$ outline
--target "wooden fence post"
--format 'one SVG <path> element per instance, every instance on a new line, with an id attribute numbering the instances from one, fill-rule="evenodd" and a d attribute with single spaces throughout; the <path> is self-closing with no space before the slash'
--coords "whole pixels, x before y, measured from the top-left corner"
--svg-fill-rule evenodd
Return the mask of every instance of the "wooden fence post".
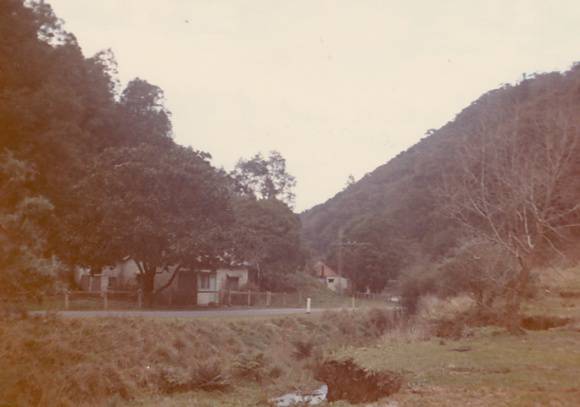
<path id="1" fill-rule="evenodd" d="M 271 306 L 271 292 L 269 291 L 267 291 L 266 296 L 266 306 L 269 307 Z"/>
<path id="2" fill-rule="evenodd" d="M 102 292 L 103 300 L 103 307 L 106 311 L 108 308 L 108 295 L 107 290 L 106 290 Z"/>
<path id="3" fill-rule="evenodd" d="M 70 290 L 66 289 L 64 291 L 64 309 L 67 310 L 69 309 L 69 291 Z"/>
<path id="4" fill-rule="evenodd" d="M 309 314 L 311 313 L 311 298 L 307 298 L 306 307 L 306 313 Z"/>

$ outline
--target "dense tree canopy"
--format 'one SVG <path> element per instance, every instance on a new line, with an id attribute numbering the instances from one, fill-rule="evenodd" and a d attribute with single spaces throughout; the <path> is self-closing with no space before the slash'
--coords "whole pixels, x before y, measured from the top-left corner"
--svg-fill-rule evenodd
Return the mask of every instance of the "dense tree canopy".
<path id="1" fill-rule="evenodd" d="M 301 226 L 299 217 L 290 210 L 286 204 L 275 199 L 269 199 L 257 200 L 252 197 L 240 197 L 235 200 L 235 216 L 237 220 L 236 237 L 236 247 L 239 253 L 238 257 L 246 259 L 256 265 L 258 273 L 258 282 L 265 289 L 276 290 L 286 288 L 278 284 L 282 279 L 281 275 L 291 273 L 302 267 L 305 260 L 305 256 L 300 239 L 300 230 Z"/>
<path id="2" fill-rule="evenodd" d="M 210 165 L 210 155 L 174 144 L 170 112 L 166 109 L 163 90 L 137 77 L 121 90 L 117 76 L 117 64 L 111 50 L 104 50 L 89 58 L 84 57 L 73 35 L 66 32 L 48 5 L 41 1 L 5 0 L 0 5 L 0 152 L 2 159 L 0 218 L 2 249 L 2 288 L 16 292 L 22 288 L 40 286 L 52 272 L 58 258 L 70 267 L 84 266 L 96 271 L 130 256 L 139 265 L 143 287 L 149 299 L 153 299 L 155 273 L 170 266 L 178 273 L 183 266 L 192 269 L 216 267 L 225 262 L 254 262 L 264 270 L 294 272 L 300 263 L 299 221 L 286 204 L 277 199 L 292 202 L 295 179 L 286 172 L 284 158 L 278 153 L 240 163 L 237 180 Z"/>
<path id="3" fill-rule="evenodd" d="M 33 195 L 28 187 L 34 176 L 34 172 L 26 162 L 19 160 L 11 153 L 7 151 L 0 155 L 0 212 L 0 295 L 6 298 L 17 296 L 36 297 L 51 286 L 56 270 L 55 263 L 46 256 L 46 230 L 50 225 L 52 219 L 53 205 L 45 197 Z"/>
<path id="4" fill-rule="evenodd" d="M 277 199 L 285 203 L 289 206 L 293 205 L 295 196 L 293 189 L 296 184 L 295 178 L 286 171 L 286 161 L 282 155 L 278 152 L 272 151 L 266 159 L 260 153 L 247 160 L 241 159 L 237 164 L 232 175 L 241 191 L 245 193 L 256 197 L 260 199 Z"/>
<path id="5" fill-rule="evenodd" d="M 153 293 L 155 274 L 161 269 L 174 265 L 176 274 L 183 268 L 194 269 L 215 267 L 222 255 L 232 246 L 226 232 L 233 222 L 233 214 L 229 206 L 228 185 L 224 175 L 214 170 L 206 160 L 206 156 L 189 148 L 173 146 L 160 150 L 158 146 L 147 144 L 136 146 L 106 150 L 92 168 L 90 175 L 79 183 L 75 192 L 83 197 L 83 202 L 69 219 L 68 246 L 72 249 L 68 252 L 75 257 L 72 262 L 98 268 L 119 261 L 128 256 L 136 262 L 141 272 L 146 296 Z"/>

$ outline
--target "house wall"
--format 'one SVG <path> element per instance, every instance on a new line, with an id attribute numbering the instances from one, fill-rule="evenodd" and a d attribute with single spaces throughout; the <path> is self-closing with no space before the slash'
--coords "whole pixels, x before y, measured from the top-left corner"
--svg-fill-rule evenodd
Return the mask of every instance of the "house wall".
<path id="1" fill-rule="evenodd" d="M 198 282 L 197 305 L 208 305 L 212 303 L 219 304 L 220 302 L 220 290 L 226 289 L 227 276 L 239 278 L 239 287 L 242 287 L 248 283 L 248 269 L 219 269 L 214 272 L 209 272 L 209 278 L 210 286 L 206 289 L 201 288 L 202 286 L 201 282 L 203 271 L 198 274 Z"/>
<path id="2" fill-rule="evenodd" d="M 91 276 L 88 268 L 77 267 L 75 270 L 75 281 L 83 290 L 90 291 L 121 290 L 130 290 L 137 289 L 139 285 L 137 278 L 139 271 L 137 264 L 133 260 L 129 259 L 111 267 L 106 267 L 97 275 Z M 174 268 L 170 268 L 166 271 L 156 274 L 155 279 L 155 287 L 157 288 L 165 284 L 171 278 Z M 167 290 L 170 290 L 177 287 L 177 279 L 175 279 Z M 110 280 L 116 282 L 112 288 L 109 284 Z"/>
<path id="3" fill-rule="evenodd" d="M 115 278 L 116 282 L 116 286 L 115 289 L 120 290 L 125 290 L 136 289 L 138 285 L 137 279 L 136 277 L 139 271 L 137 264 L 133 260 L 129 259 L 119 263 L 113 267 L 106 267 L 102 273 L 110 278 Z"/>
<path id="4" fill-rule="evenodd" d="M 248 282 L 248 269 L 219 269 L 214 271 L 207 270 L 196 273 L 197 285 L 197 297 L 194 286 L 180 286 L 180 280 L 178 275 L 160 295 L 168 302 L 176 304 L 185 296 L 190 295 L 192 299 L 196 299 L 198 305 L 207 305 L 220 302 L 219 291 L 225 289 L 227 277 L 239 277 L 239 287 L 245 286 Z M 123 290 L 138 289 L 137 275 L 139 274 L 139 269 L 136 263 L 131 258 L 112 267 L 104 267 L 100 276 L 90 276 L 90 270 L 81 268 L 75 269 L 75 280 L 83 290 L 102 291 L 109 289 L 109 280 L 114 278 L 115 284 L 114 290 Z M 155 285 L 156 289 L 166 284 L 173 275 L 174 267 L 170 267 L 165 271 L 159 272 L 155 277 Z M 201 279 L 203 274 L 209 275 L 209 288 L 202 288 Z"/>
<path id="5" fill-rule="evenodd" d="M 242 287 L 248 284 L 248 269 L 219 269 L 216 271 L 217 279 L 217 284 L 218 290 L 225 289 L 226 287 L 226 281 L 228 276 L 235 277 L 239 278 L 239 287 Z"/>
<path id="6" fill-rule="evenodd" d="M 77 267 L 74 271 L 74 276 L 75 282 L 83 291 L 94 292 L 102 292 L 108 289 L 109 285 L 109 278 L 108 274 L 103 274 L 91 275 L 89 269 L 85 268 Z"/>
<path id="7" fill-rule="evenodd" d="M 198 291 L 197 296 L 197 305 L 206 306 L 207 306 L 211 304 L 219 304 L 219 293 L 218 291 L 210 292 L 204 292 Z"/>
<path id="8" fill-rule="evenodd" d="M 326 283 L 327 287 L 333 291 L 341 293 L 349 288 L 348 287 L 348 279 L 345 278 L 340 276 L 335 276 L 337 277 L 326 277 Z"/>
<path id="9" fill-rule="evenodd" d="M 205 270 L 197 273 L 197 305 L 208 305 L 211 303 L 219 303 L 219 293 L 217 289 L 216 272 L 214 271 Z M 208 284 L 205 287 L 202 282 L 205 278 Z"/>

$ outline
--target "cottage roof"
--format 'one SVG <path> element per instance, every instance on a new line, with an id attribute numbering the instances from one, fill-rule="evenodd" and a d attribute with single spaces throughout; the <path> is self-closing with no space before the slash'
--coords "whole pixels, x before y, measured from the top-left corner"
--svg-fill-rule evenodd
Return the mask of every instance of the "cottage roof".
<path id="1" fill-rule="evenodd" d="M 340 275 L 323 262 L 319 261 L 314 265 L 315 271 L 317 276 L 322 278 L 329 277 L 336 277 Z"/>

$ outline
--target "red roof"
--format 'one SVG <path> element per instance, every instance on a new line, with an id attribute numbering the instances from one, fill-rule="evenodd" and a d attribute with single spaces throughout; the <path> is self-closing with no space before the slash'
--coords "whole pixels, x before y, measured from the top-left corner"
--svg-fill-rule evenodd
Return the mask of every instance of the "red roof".
<path id="1" fill-rule="evenodd" d="M 322 262 L 317 262 L 314 267 L 317 276 L 322 278 L 323 277 L 336 277 L 339 275 L 335 271 L 324 263 Z"/>

